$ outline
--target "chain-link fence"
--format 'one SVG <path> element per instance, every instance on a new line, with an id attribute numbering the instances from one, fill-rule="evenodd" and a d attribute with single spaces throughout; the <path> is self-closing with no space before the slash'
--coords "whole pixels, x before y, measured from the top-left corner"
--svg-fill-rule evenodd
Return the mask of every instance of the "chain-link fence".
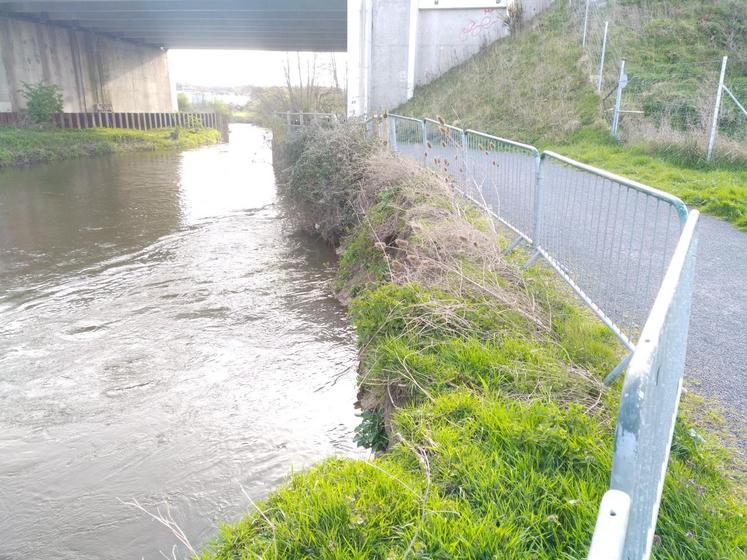
<path id="1" fill-rule="evenodd" d="M 636 560 L 649 557 L 680 392 L 686 348 L 696 243 L 697 211 L 689 212 L 682 201 L 666 193 L 549 152 L 539 153 L 535 147 L 471 130 L 462 130 L 441 122 L 389 115 L 387 119 L 389 148 L 394 152 L 415 159 L 450 180 L 455 188 L 515 236 L 509 250 L 522 241 L 529 242 L 533 253 L 528 266 L 541 256 L 616 335 L 631 352 L 605 380 L 609 384 L 630 364 L 626 374 L 616 436 L 611 493 L 601 505 L 598 527 L 594 537 L 599 556 L 595 558 Z M 626 510 L 612 523 L 609 507 Z"/>

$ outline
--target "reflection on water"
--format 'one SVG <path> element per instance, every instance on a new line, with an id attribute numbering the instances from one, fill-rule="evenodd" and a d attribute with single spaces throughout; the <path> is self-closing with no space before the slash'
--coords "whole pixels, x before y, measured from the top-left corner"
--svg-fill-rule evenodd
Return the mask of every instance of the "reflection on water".
<path id="1" fill-rule="evenodd" d="M 329 294 L 332 255 L 322 246 L 285 230 L 274 205 L 275 191 L 268 143 L 261 129 L 238 125 L 232 129 L 231 144 L 178 154 L 142 154 L 79 160 L 0 174 L 0 559 L 53 558 L 74 559 L 159 558 L 159 550 L 169 551 L 175 539 L 156 523 L 118 501 L 135 498 L 147 506 L 168 502 L 179 524 L 197 544 L 212 534 L 217 520 L 234 518 L 251 507 L 241 493 L 242 485 L 254 499 L 263 496 L 289 472 L 331 455 L 353 455 L 355 348 L 341 308 Z"/>

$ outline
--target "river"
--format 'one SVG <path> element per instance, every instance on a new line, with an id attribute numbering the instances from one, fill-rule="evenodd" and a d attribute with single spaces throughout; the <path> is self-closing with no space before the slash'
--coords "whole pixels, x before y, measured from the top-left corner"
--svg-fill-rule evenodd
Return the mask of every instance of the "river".
<path id="1" fill-rule="evenodd" d="M 150 510 L 167 508 L 195 546 L 214 534 L 217 521 L 234 519 L 253 508 L 243 492 L 258 500 L 290 474 L 327 456 L 360 456 L 353 443 L 356 349 L 343 309 L 330 294 L 334 254 L 321 244 L 291 231 L 278 210 L 267 131 L 248 125 L 233 125 L 229 144 L 180 153 L 141 153 L 70 161 L 0 172 L 0 559 L 156 559 L 178 542 L 171 533 L 125 502 L 135 499 Z"/>

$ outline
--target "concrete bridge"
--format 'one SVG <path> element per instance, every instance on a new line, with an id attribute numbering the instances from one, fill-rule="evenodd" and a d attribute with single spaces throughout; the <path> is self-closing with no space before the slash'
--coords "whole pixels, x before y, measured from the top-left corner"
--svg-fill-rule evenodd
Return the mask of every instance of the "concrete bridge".
<path id="1" fill-rule="evenodd" d="M 174 111 L 175 95 L 169 74 L 166 50 L 174 48 L 215 49 L 241 49 L 287 51 L 348 52 L 348 107 L 351 114 L 367 114 L 393 107 L 410 97 L 416 85 L 427 83 L 507 32 L 503 22 L 507 0 L 45 0 L 10 1 L 0 0 L 0 111 L 16 111 L 24 106 L 19 90 L 23 82 L 47 81 L 63 87 L 66 111 L 91 111 L 103 104 L 117 111 Z M 553 0 L 523 0 L 525 17 L 530 17 Z"/>

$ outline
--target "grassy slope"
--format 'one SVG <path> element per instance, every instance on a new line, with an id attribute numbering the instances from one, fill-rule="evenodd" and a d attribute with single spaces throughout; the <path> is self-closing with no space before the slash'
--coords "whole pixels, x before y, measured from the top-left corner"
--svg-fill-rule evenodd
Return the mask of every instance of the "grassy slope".
<path id="1" fill-rule="evenodd" d="M 702 159 L 702 139 L 675 145 L 664 139 L 634 139 L 618 146 L 607 140 L 607 130 L 595 91 L 587 76 L 587 63 L 579 46 L 577 24 L 573 22 L 565 2 L 559 2 L 514 36 L 490 46 L 470 60 L 426 86 L 417 89 L 414 98 L 395 112 L 419 117 L 439 115 L 456 124 L 550 148 L 590 164 L 614 171 L 685 198 L 686 202 L 747 229 L 747 159 L 736 154 L 707 165 Z M 661 0 L 618 2 L 633 21 L 644 21 L 616 34 L 616 47 L 622 54 L 629 53 L 628 74 L 654 84 L 647 91 L 654 92 L 653 99 L 666 100 L 677 113 L 689 111 L 699 98 L 698 84 L 712 77 L 713 68 L 695 63 L 706 60 L 718 62 L 720 54 L 730 53 L 730 84 L 743 98 L 747 96 L 747 42 L 738 39 L 747 29 L 747 10 L 745 0 L 718 0 L 712 2 Z M 643 106 L 652 111 L 657 110 L 652 99 L 640 99 Z"/>
<path id="2" fill-rule="evenodd" d="M 5 128 L 0 127 L 0 168 L 15 165 L 24 165 L 41 162 L 128 151 L 147 151 L 171 149 L 187 149 L 207 144 L 219 143 L 220 133 L 212 129 L 194 130 L 180 130 L 177 138 L 175 129 L 170 128 L 144 131 L 115 129 L 67 130 L 56 129 L 44 130 Z"/>
<path id="3" fill-rule="evenodd" d="M 440 180 L 388 157 L 372 154 L 360 140 L 345 142 L 331 134 L 310 141 L 293 168 L 286 196 L 307 206 L 316 228 L 337 235 L 330 216 L 340 216 L 336 225 L 347 231 L 340 260 L 337 288 L 355 297 L 350 308 L 362 351 L 361 400 L 369 411 L 359 430 L 359 439 L 377 447 L 389 439 L 389 451 L 372 461 L 332 459 L 292 478 L 244 519 L 222 528 L 220 535 L 203 555 L 203 559 L 469 559 L 584 558 L 593 528 L 598 505 L 608 483 L 618 390 L 604 391 L 599 380 L 619 358 L 613 336 L 572 299 L 554 276 L 538 268 L 523 273 L 518 263 L 490 259 L 499 243 L 482 216 L 453 198 Z M 679 421 L 657 531 L 657 559 L 742 559 L 747 552 L 747 510 L 726 475 L 720 452 Z M 350 206 L 366 213 L 363 220 L 334 210 Z"/>

